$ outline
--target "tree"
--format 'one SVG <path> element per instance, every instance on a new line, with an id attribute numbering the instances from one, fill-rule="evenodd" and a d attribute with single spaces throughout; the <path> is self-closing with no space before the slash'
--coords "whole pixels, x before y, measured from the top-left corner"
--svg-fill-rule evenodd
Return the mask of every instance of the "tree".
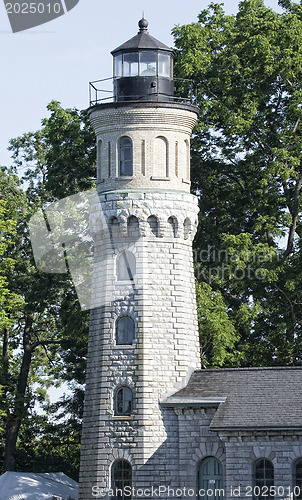
<path id="1" fill-rule="evenodd" d="M 14 272 L 7 276 L 7 285 L 10 292 L 22 297 L 22 307 L 7 330 L 6 351 L 2 361 L 6 368 L 3 377 L 6 392 L 5 445 L 4 470 L 15 470 L 16 462 L 20 464 L 20 458 L 24 441 L 22 437 L 30 427 L 29 420 L 35 425 L 39 421 L 34 408 L 35 401 L 45 399 L 46 395 L 44 388 L 53 383 L 59 384 L 64 376 L 69 379 L 78 377 L 80 384 L 83 380 L 82 370 L 85 363 L 86 347 L 88 331 L 88 314 L 81 312 L 79 306 L 75 307 L 75 292 L 70 275 L 51 275 L 41 272 L 36 268 L 31 247 L 28 228 L 28 221 L 36 210 L 57 199 L 90 187 L 93 180 L 95 158 L 94 137 L 88 121 L 87 113 L 74 110 L 63 110 L 58 102 L 53 102 L 48 106 L 50 117 L 42 121 L 42 129 L 34 133 L 28 133 L 10 142 L 16 169 L 26 183 L 26 201 L 24 210 L 18 214 L 14 243 L 7 248 L 7 257 L 14 262 Z M 75 440 L 79 440 L 78 417 L 75 417 Z M 40 452 L 43 440 L 40 435 L 36 448 Z M 75 383 L 74 396 L 79 401 L 77 384 Z M 5 195 L 10 194 L 10 187 L 7 187 Z M 51 450 L 47 457 L 51 463 Z M 66 405 L 72 406 L 72 401 L 67 401 Z M 77 408 L 76 414 L 79 415 L 81 408 Z M 19 437 L 19 449 L 16 448 Z"/>
<path id="2" fill-rule="evenodd" d="M 302 39 L 302 6 L 288 1 L 282 2 L 283 12 L 279 14 L 266 7 L 262 0 L 242 0 L 237 16 L 226 16 L 221 5 L 212 4 L 199 15 L 198 22 L 183 26 L 177 26 L 174 30 L 176 53 L 175 67 L 177 77 L 193 79 L 197 92 L 197 103 L 200 108 L 199 120 L 192 142 L 192 168 L 193 188 L 200 201 L 200 223 L 195 245 L 197 275 L 200 281 L 210 285 L 214 293 L 220 292 L 225 304 L 225 310 L 237 333 L 236 349 L 244 354 L 239 363 L 247 365 L 301 364 L 301 358 L 301 227 L 299 217 L 301 209 L 302 166 L 301 151 Z"/>

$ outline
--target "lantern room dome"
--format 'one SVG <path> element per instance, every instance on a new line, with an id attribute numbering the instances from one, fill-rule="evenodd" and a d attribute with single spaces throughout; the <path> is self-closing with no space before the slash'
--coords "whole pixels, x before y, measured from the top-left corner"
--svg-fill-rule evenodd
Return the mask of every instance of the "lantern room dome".
<path id="1" fill-rule="evenodd" d="M 148 26 L 148 21 L 143 18 L 138 23 L 140 29 L 137 35 L 136 35 L 112 51 L 111 54 L 115 55 L 120 52 L 131 51 L 135 51 L 139 49 L 169 51 L 167 52 L 173 53 L 173 50 L 155 38 L 151 36 L 147 30 Z"/>
<path id="2" fill-rule="evenodd" d="M 139 22 L 139 30 L 138 34 L 115 49 L 111 53 L 113 56 L 114 95 L 116 101 L 139 100 L 163 100 L 170 101 L 173 97 L 174 92 L 173 73 L 173 50 L 150 35 L 147 29 L 149 24 L 146 19 L 142 18 Z"/>

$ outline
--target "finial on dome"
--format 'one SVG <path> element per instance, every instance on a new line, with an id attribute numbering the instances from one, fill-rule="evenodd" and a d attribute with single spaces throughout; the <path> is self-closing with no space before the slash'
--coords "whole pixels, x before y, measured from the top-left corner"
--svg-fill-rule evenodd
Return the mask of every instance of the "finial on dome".
<path id="1" fill-rule="evenodd" d="M 148 25 L 148 21 L 143 17 L 138 23 L 138 25 L 140 29 L 140 31 L 147 31 Z"/>

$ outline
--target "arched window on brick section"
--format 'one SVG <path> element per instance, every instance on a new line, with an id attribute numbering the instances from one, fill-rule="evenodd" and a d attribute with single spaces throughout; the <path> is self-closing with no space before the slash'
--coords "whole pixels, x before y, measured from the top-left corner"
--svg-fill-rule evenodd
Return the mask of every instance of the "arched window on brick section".
<path id="1" fill-rule="evenodd" d="M 131 499 L 132 479 L 132 469 L 131 464 L 126 460 L 122 459 L 118 460 L 112 464 L 111 473 L 111 488 L 114 493 L 114 498 L 121 500 Z"/>
<path id="2" fill-rule="evenodd" d="M 300 458 L 295 462 L 294 466 L 293 475 L 293 484 L 294 500 L 298 500 L 302 499 L 302 458 Z"/>
<path id="3" fill-rule="evenodd" d="M 128 416 L 130 415 L 132 411 L 133 401 L 133 397 L 132 392 L 130 388 L 125 386 L 122 386 L 117 389 L 114 396 L 114 415 L 119 416 Z"/>
<path id="4" fill-rule="evenodd" d="M 157 217 L 152 215 L 150 216 L 149 216 L 147 220 L 150 230 L 150 231 L 154 236 L 158 237 L 159 230 L 158 221 Z"/>
<path id="5" fill-rule="evenodd" d="M 168 143 L 165 137 L 159 136 L 155 138 L 154 144 L 153 167 L 153 176 L 156 178 L 165 178 L 169 176 L 168 155 Z"/>
<path id="6" fill-rule="evenodd" d="M 116 324 L 116 344 L 119 345 L 130 345 L 133 343 L 134 337 L 134 322 L 132 318 L 128 316 L 122 316 L 117 319 Z"/>
<path id="7" fill-rule="evenodd" d="M 270 491 L 270 487 L 274 486 L 274 468 L 273 464 L 269 459 L 265 458 L 260 458 L 254 463 L 253 478 L 253 484 L 254 500 L 264 500 L 270 498 L 274 498 L 274 495 Z"/>
<path id="8" fill-rule="evenodd" d="M 176 218 L 177 217 L 172 216 L 168 218 L 168 228 L 171 236 L 175 237 L 177 236 L 178 226 L 178 222 Z"/>
<path id="9" fill-rule="evenodd" d="M 198 470 L 198 489 L 199 493 L 198 498 L 200 500 L 224 500 L 223 490 L 224 486 L 223 475 L 223 467 L 221 462 L 215 457 L 210 456 L 204 459 L 200 464 Z"/>
<path id="10" fill-rule="evenodd" d="M 124 136 L 119 141 L 119 176 L 133 176 L 133 146 L 131 138 Z"/>
<path id="11" fill-rule="evenodd" d="M 131 252 L 127 251 L 124 252 L 120 253 L 117 258 L 117 278 L 120 282 L 121 281 L 133 280 L 136 273 L 136 261 L 135 257 Z"/>

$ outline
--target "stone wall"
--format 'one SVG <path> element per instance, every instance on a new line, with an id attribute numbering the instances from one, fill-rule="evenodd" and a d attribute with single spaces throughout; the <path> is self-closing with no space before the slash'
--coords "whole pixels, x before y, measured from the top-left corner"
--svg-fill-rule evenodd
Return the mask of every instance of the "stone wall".
<path id="1" fill-rule="evenodd" d="M 110 474 L 112 463 L 119 458 L 125 458 L 133 465 L 133 487 L 140 485 L 145 488 L 163 482 L 168 483 L 174 478 L 178 460 L 176 453 L 178 442 L 177 419 L 173 412 L 161 409 L 159 400 L 182 387 L 193 370 L 200 367 L 198 330 L 196 312 L 192 249 L 192 242 L 197 226 L 197 199 L 188 193 L 136 191 L 132 192 L 99 194 L 100 203 L 92 210 L 91 225 L 95 240 L 95 261 L 93 295 L 94 308 L 91 319 L 82 444 L 80 500 L 91 500 L 92 487 L 110 488 L 111 483 Z M 122 313 L 131 316 L 135 324 L 135 337 L 131 346 L 117 346 L 115 340 L 115 323 Z M 133 393 L 133 410 L 129 416 L 115 416 L 113 401 L 115 390 L 122 385 L 129 387 Z M 117 269 L 119 256 L 125 251 L 129 251 L 135 257 L 136 268 L 134 280 L 119 281 Z"/>

